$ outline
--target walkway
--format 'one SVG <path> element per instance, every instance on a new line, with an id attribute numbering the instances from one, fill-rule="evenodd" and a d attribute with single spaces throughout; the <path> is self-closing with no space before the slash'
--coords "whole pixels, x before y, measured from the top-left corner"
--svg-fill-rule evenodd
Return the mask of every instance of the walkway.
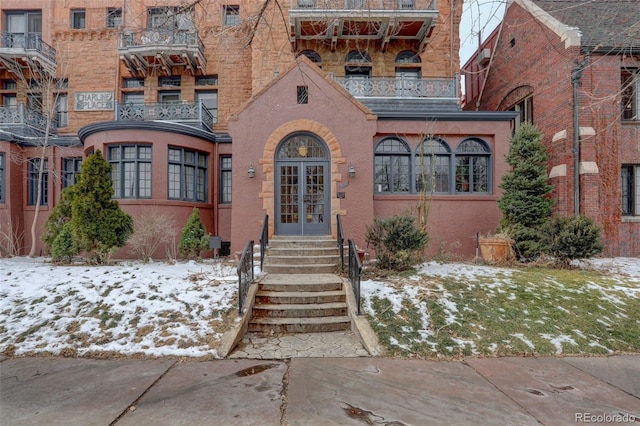
<path id="1" fill-rule="evenodd" d="M 368 358 L 293 358 L 285 361 L 240 359 L 208 361 L 163 358 L 150 360 L 112 360 L 68 359 L 51 357 L 6 359 L 0 363 L 0 425 L 63 425 L 67 426 L 223 425 L 307 426 L 322 425 L 497 425 L 564 425 L 585 423 L 637 425 L 640 421 L 640 355 L 622 356 L 581 358 L 527 357 L 492 358 L 470 358 L 457 362 Z"/>

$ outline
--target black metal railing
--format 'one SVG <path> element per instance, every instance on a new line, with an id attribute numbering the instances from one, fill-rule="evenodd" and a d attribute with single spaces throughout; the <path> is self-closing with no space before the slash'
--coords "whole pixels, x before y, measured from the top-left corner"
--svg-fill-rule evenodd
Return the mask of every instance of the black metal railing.
<path id="1" fill-rule="evenodd" d="M 356 302 L 357 308 L 357 314 L 360 315 L 361 313 L 361 302 L 360 279 L 360 274 L 362 270 L 362 264 L 360 260 L 355 242 L 351 239 L 348 240 L 349 251 L 348 255 L 349 263 L 349 278 L 353 291 Z"/>
<path id="2" fill-rule="evenodd" d="M 265 215 L 261 232 L 260 241 L 260 265 L 261 271 L 263 271 L 263 267 L 266 250 L 269 245 L 268 232 L 269 216 Z"/>
<path id="3" fill-rule="evenodd" d="M 290 0 L 290 9 L 305 9 L 335 11 L 365 10 L 369 11 L 373 10 L 380 11 L 407 10 L 422 10 L 437 11 L 437 5 L 436 0 L 428 1 L 400 0 Z"/>
<path id="4" fill-rule="evenodd" d="M 30 108 L 21 103 L 16 106 L 0 106 L 0 127 L 9 126 L 14 126 L 18 125 L 43 135 L 47 128 L 47 117 L 39 111 Z M 49 128 L 49 134 L 54 136 L 57 132 L 57 120 L 51 118 Z"/>
<path id="5" fill-rule="evenodd" d="M 247 243 L 243 251 L 237 268 L 238 280 L 238 294 L 239 314 L 242 315 L 242 313 L 247 295 L 249 287 L 253 283 L 254 279 L 253 261 L 254 255 L 253 251 L 254 241 L 250 239 Z"/>
<path id="6" fill-rule="evenodd" d="M 0 41 L 0 48 L 19 49 L 23 49 L 26 51 L 36 51 L 54 65 L 56 61 L 56 50 L 51 46 L 42 40 L 42 35 L 39 33 L 30 33 L 28 34 L 3 32 Z"/>
<path id="7" fill-rule="evenodd" d="M 333 77 L 335 81 L 339 84 L 355 97 L 400 97 L 404 98 L 408 97 L 427 98 L 453 98 L 457 97 L 457 89 L 458 85 L 457 76 L 453 78 L 417 78 L 400 74 L 396 77 Z"/>
<path id="8" fill-rule="evenodd" d="M 185 124 L 194 125 L 212 131 L 214 123 L 217 122 L 217 118 L 200 100 L 195 102 L 153 103 L 118 103 L 116 106 L 116 112 L 115 117 L 116 121 L 120 120 L 143 121 L 158 120 L 179 122 Z"/>
<path id="9" fill-rule="evenodd" d="M 339 252 L 340 260 L 340 272 L 344 272 L 345 268 L 344 259 L 344 233 L 342 225 L 341 217 L 338 213 L 337 218 L 337 244 Z"/>

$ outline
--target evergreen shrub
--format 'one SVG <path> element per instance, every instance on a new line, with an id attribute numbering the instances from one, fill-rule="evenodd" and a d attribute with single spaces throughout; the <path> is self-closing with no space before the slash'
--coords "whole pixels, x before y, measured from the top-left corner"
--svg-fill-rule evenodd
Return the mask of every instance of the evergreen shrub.
<path id="1" fill-rule="evenodd" d="M 382 269 L 388 269 L 396 271 L 400 271 L 407 270 L 417 262 L 428 241 L 428 236 L 427 232 L 415 225 L 415 218 L 408 213 L 400 215 L 395 215 L 388 218 L 375 218 L 372 224 L 366 226 L 366 241 L 376 250 L 377 266 Z"/>

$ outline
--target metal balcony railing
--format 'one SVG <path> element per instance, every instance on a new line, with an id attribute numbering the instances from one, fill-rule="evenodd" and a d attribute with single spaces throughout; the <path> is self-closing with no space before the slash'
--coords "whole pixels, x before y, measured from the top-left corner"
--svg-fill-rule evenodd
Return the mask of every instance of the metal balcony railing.
<path id="1" fill-rule="evenodd" d="M 457 98 L 458 86 L 457 77 L 451 78 L 423 78 L 419 79 L 400 76 L 395 78 L 375 77 L 334 77 L 334 80 L 355 97 L 408 97 L 431 98 Z"/>
<path id="2" fill-rule="evenodd" d="M 415 0 L 290 0 L 290 9 L 307 9 L 338 10 L 437 10 L 436 0 L 427 1 Z"/>
<path id="3" fill-rule="evenodd" d="M 204 55 L 204 45 L 196 30 L 173 30 L 167 29 L 156 28 L 137 31 L 126 30 L 121 33 L 120 48 L 122 49 L 158 46 L 167 47 L 179 47 L 196 49 Z"/>
<path id="4" fill-rule="evenodd" d="M 0 49 L 10 49 L 15 53 L 20 53 L 17 51 L 24 50 L 24 54 L 29 51 L 38 53 L 49 62 L 55 64 L 56 60 L 56 50 L 51 46 L 42 40 L 42 37 L 40 33 L 23 34 L 3 32 L 0 41 Z"/>
<path id="5" fill-rule="evenodd" d="M 156 103 L 144 103 L 136 104 L 128 103 L 124 104 L 118 103 L 116 106 L 115 120 L 145 121 L 156 120 L 179 122 L 190 125 L 210 131 L 213 131 L 213 126 L 217 121 L 217 111 L 213 111 L 206 108 L 200 100 L 196 102 Z"/>
<path id="6" fill-rule="evenodd" d="M 47 128 L 47 117 L 38 111 L 27 107 L 22 104 L 15 106 L 0 106 L 0 128 L 7 129 L 14 129 L 10 133 L 15 133 L 24 136 L 32 136 L 30 137 L 43 136 Z M 51 123 L 49 127 L 49 134 L 53 135 L 57 134 L 57 123 L 55 119 L 51 119 Z"/>

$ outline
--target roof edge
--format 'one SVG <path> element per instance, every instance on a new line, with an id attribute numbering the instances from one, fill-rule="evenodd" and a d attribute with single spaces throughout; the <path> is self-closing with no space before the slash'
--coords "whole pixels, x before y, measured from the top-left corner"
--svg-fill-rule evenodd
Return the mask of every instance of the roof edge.
<path id="1" fill-rule="evenodd" d="M 83 144 L 86 138 L 94 134 L 105 132 L 120 130 L 143 130 L 165 132 L 190 136 L 206 140 L 213 143 L 222 142 L 231 142 L 231 138 L 227 135 L 220 135 L 202 130 L 188 125 L 177 123 L 161 121 L 109 121 L 93 123 L 83 127 L 78 130 L 78 136 Z"/>
<path id="2" fill-rule="evenodd" d="M 536 19 L 546 26 L 560 37 L 565 44 L 565 49 L 581 46 L 581 41 L 582 35 L 579 28 L 566 25 L 541 8 L 530 0 L 508 0 L 507 8 L 516 3 L 528 12 Z"/>

